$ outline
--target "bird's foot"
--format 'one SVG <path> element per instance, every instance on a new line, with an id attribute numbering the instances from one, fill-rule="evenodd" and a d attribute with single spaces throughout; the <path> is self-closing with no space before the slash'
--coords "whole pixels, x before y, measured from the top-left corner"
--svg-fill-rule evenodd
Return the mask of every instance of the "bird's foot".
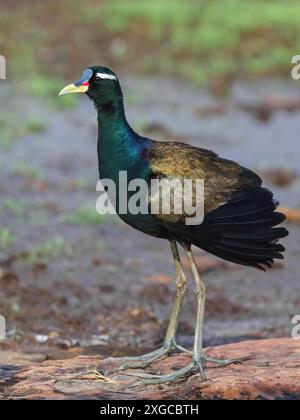
<path id="1" fill-rule="evenodd" d="M 140 356 L 132 357 L 109 358 L 108 361 L 115 361 L 120 362 L 123 364 L 115 371 L 119 371 L 127 369 L 140 368 L 145 368 L 154 362 L 160 359 L 165 356 L 167 356 L 172 352 L 177 350 L 178 351 L 187 353 L 191 355 L 192 353 L 188 350 L 181 346 L 177 345 L 175 341 L 170 341 L 172 342 L 165 343 L 164 346 L 154 351 Z"/>
<path id="2" fill-rule="evenodd" d="M 250 356 L 231 359 L 220 359 L 207 356 L 204 354 L 197 359 L 193 358 L 192 363 L 183 368 L 182 368 L 175 372 L 169 374 L 163 375 L 157 375 L 138 372 L 123 373 L 123 374 L 141 379 L 140 381 L 132 385 L 132 387 L 143 385 L 152 385 L 165 383 L 170 382 L 178 382 L 186 379 L 198 371 L 200 371 L 200 376 L 203 382 L 207 380 L 204 369 L 204 364 L 208 362 L 210 363 L 214 363 L 220 366 L 227 366 L 231 364 L 238 363 L 250 359 Z M 192 353 L 188 351 L 189 355 Z"/>
<path id="3" fill-rule="evenodd" d="M 130 387 L 134 387 L 146 385 L 156 385 L 166 383 L 175 382 L 179 382 L 185 380 L 192 375 L 198 371 L 200 371 L 200 375 L 203 382 L 208 380 L 204 371 L 202 359 L 196 360 L 194 359 L 190 364 L 174 372 L 164 375 L 156 375 L 138 372 L 124 373 L 124 375 L 132 376 L 141 379 L 141 380 L 134 384 Z"/>

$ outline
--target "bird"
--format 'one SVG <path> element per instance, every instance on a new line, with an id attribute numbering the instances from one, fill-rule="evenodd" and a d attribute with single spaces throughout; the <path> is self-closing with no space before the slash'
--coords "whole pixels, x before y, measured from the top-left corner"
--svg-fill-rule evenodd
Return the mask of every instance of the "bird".
<path id="1" fill-rule="evenodd" d="M 212 151 L 192 146 L 186 143 L 169 141 L 161 142 L 139 135 L 129 124 L 125 115 L 123 93 L 117 75 L 107 67 L 99 66 L 89 66 L 83 73 L 79 80 L 64 87 L 59 94 L 85 93 L 93 103 L 96 110 L 98 123 L 98 141 L 97 146 L 99 173 L 100 180 L 109 179 L 113 181 L 118 192 L 125 186 L 120 183 L 119 172 L 126 172 L 128 184 L 133 179 L 141 179 L 149 185 L 156 180 L 203 180 L 204 184 L 203 204 L 203 216 L 199 224 L 186 224 L 187 213 L 164 212 L 137 214 L 119 211 L 119 198 L 115 204 L 117 213 L 122 220 L 133 228 L 153 237 L 169 241 L 174 262 L 176 275 L 176 295 L 165 337 L 162 347 L 142 356 L 117 358 L 121 365 L 118 370 L 144 368 L 175 351 L 190 354 L 191 360 L 186 366 L 168 374 L 156 375 L 133 370 L 128 373 L 139 378 L 139 384 L 156 384 L 181 381 L 198 372 L 203 381 L 207 379 L 205 369 L 207 362 L 222 366 L 244 361 L 239 359 L 225 360 L 209 357 L 203 349 L 203 330 L 206 290 L 205 283 L 197 268 L 192 248 L 195 246 L 224 260 L 265 271 L 273 265 L 275 259 L 283 259 L 285 248 L 278 241 L 289 233 L 285 227 L 279 225 L 285 220 L 285 216 L 277 210 L 278 202 L 273 197 L 273 193 L 262 185 L 262 180 L 257 174 L 234 161 L 222 158 Z M 182 266 L 178 244 L 185 253 L 195 281 L 195 292 L 197 305 L 193 351 L 184 348 L 177 343 L 177 333 L 179 318 L 183 303 L 187 280 Z"/>

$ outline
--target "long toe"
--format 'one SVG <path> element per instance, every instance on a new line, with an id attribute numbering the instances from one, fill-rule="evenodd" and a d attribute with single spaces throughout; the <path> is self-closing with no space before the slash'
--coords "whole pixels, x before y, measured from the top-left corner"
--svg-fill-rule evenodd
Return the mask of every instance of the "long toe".
<path id="1" fill-rule="evenodd" d="M 141 372 L 123 372 L 122 374 L 126 376 L 137 377 L 135 378 L 146 379 L 155 379 L 160 377 L 163 375 L 158 375 L 145 373 Z"/>
<path id="2" fill-rule="evenodd" d="M 109 362 L 121 362 L 122 365 L 114 370 L 114 372 L 122 371 L 128 369 L 140 369 L 148 367 L 149 365 L 162 358 L 168 356 L 172 352 L 183 352 L 192 355 L 190 351 L 180 346 L 175 343 L 173 343 L 168 346 L 164 346 L 156 350 L 146 354 L 140 356 L 130 357 L 119 357 L 113 358 L 113 357 L 106 359 Z"/>
<path id="3" fill-rule="evenodd" d="M 227 366 L 231 364 L 234 364 L 241 363 L 244 361 L 251 359 L 251 356 L 247 356 L 231 359 L 222 359 L 206 356 L 204 354 L 203 359 L 203 360 L 210 363 L 214 363 L 221 366 Z"/>
<path id="4" fill-rule="evenodd" d="M 138 356 L 134 356 L 116 357 L 111 357 L 107 358 L 107 361 L 116 362 L 120 362 L 124 363 L 129 362 L 138 362 L 145 359 L 151 358 L 161 352 L 161 349 L 157 349 L 157 350 L 147 353 L 143 355 Z"/>
<path id="5" fill-rule="evenodd" d="M 130 376 L 138 377 L 143 380 L 133 384 L 131 387 L 134 387 L 146 385 L 155 385 L 165 383 L 179 382 L 184 380 L 191 376 L 199 370 L 199 365 L 193 362 L 188 365 L 176 371 L 169 374 L 163 375 L 155 375 L 145 374 L 138 372 L 131 373 Z M 201 365 L 200 373 L 203 381 L 207 380 Z"/>
<path id="6" fill-rule="evenodd" d="M 116 369 L 116 372 L 121 371 L 128 369 L 142 369 L 147 367 L 156 361 L 160 359 L 163 355 L 161 355 L 159 356 L 147 359 L 140 359 L 140 361 L 135 363 L 128 363 L 123 365 Z"/>
<path id="7" fill-rule="evenodd" d="M 115 361 L 120 362 L 120 360 L 123 364 L 115 369 L 114 368 L 114 372 L 117 372 L 122 371 L 128 369 L 140 369 L 145 368 L 154 362 L 169 354 L 170 353 L 172 349 L 161 347 L 162 348 L 156 350 L 152 352 L 141 356 L 135 357 L 127 357 L 115 359 L 110 358 L 106 360 L 111 361 Z"/>

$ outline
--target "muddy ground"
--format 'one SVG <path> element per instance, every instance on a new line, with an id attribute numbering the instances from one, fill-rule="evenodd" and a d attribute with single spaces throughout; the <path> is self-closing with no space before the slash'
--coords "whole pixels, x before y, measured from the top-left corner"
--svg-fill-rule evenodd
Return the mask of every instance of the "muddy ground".
<path id="1" fill-rule="evenodd" d="M 10 237 L 2 239 L 0 254 L 0 312 L 7 320 L 7 339 L 1 342 L 1 348 L 42 354 L 44 358 L 71 357 L 78 353 L 121 354 L 136 354 L 157 347 L 163 339 L 175 291 L 174 272 L 168 242 L 145 236 L 111 217 L 97 217 L 94 207 L 97 197 L 96 115 L 91 103 L 81 96 L 74 109 L 64 111 L 53 108 L 44 100 L 26 97 L 13 87 L 3 83 L 0 87 L 1 101 L 14 117 L 17 125 L 28 118 L 45 121 L 45 126 L 25 133 L 1 149 L 0 160 L 1 228 L 10 230 Z M 136 78 L 124 79 L 128 119 L 136 129 L 161 140 L 177 139 L 214 150 L 223 156 L 233 159 L 262 173 L 284 207 L 298 208 L 300 204 L 299 160 L 300 156 L 299 134 L 300 126 L 299 94 L 294 87 L 271 81 L 248 85 L 236 84 L 227 99 L 217 99 L 181 81 L 161 78 Z M 205 329 L 205 345 L 213 345 L 253 338 L 290 336 L 291 316 L 300 313 L 300 226 L 290 225 L 291 236 L 283 241 L 287 249 L 285 262 L 278 262 L 270 272 L 264 273 L 226 263 L 196 249 L 199 268 L 203 273 L 208 287 Z M 179 330 L 179 341 L 182 345 L 192 346 L 195 311 L 194 286 L 190 275 L 189 286 Z"/>

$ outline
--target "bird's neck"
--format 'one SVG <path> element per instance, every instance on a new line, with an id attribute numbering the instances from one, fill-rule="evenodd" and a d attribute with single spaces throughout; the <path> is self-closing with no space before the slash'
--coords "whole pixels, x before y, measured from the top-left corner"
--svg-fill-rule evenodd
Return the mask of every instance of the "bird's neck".
<path id="1" fill-rule="evenodd" d="M 98 109 L 98 149 L 99 169 L 101 177 L 105 176 L 106 177 L 110 176 L 114 178 L 120 170 L 128 170 L 140 159 L 140 150 L 142 146 L 138 136 L 133 130 L 128 123 L 124 111 L 123 101 L 119 98 L 113 103 L 111 102 Z"/>
<path id="2" fill-rule="evenodd" d="M 98 114 L 98 124 L 99 136 L 103 142 L 110 140 L 108 139 L 110 138 L 112 142 L 116 141 L 118 134 L 122 133 L 126 133 L 132 131 L 127 121 L 125 114 L 123 102 L 123 98 L 117 98 L 117 99 L 106 102 L 96 105 L 97 110 Z"/>

